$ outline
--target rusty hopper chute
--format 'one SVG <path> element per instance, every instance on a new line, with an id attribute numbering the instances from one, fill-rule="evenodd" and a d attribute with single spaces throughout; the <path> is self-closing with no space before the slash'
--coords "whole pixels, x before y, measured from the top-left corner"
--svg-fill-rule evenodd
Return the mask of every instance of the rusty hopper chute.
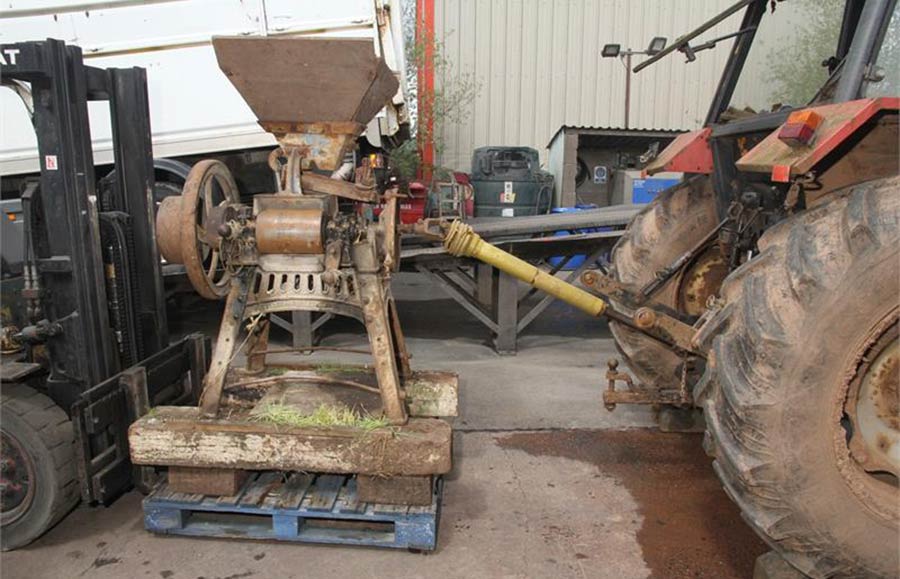
<path id="1" fill-rule="evenodd" d="M 219 37 L 212 40 L 220 68 L 247 102 L 263 128 L 274 135 L 284 149 L 299 148 L 304 161 L 321 169 L 335 169 L 366 125 L 396 92 L 400 83 L 383 60 L 374 54 L 372 42 L 366 39 L 283 38 L 245 37 Z"/>

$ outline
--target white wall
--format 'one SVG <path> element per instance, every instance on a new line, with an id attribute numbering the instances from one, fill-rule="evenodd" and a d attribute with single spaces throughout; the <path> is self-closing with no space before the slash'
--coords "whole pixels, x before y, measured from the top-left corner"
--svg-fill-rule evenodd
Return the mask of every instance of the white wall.
<path id="1" fill-rule="evenodd" d="M 250 108 L 219 69 L 210 40 L 215 35 L 302 35 L 373 38 L 373 48 L 383 48 L 386 60 L 399 71 L 402 67 L 403 45 L 391 46 L 391 38 L 382 30 L 382 43 L 377 43 L 376 0 L 80 0 L 5 0 L 0 11 L 0 44 L 54 38 L 82 47 L 86 65 L 101 67 L 144 67 L 147 72 L 154 154 L 163 157 L 272 146 L 276 140 L 260 128 Z M 0 175 L 34 172 L 39 169 L 34 131 L 21 99 L 9 89 L 0 89 Z M 89 103 L 96 164 L 112 163 L 111 131 L 106 102 Z M 392 0 L 377 0 L 379 5 L 391 5 Z"/>
<path id="2" fill-rule="evenodd" d="M 537 148 L 546 159 L 548 141 L 561 125 L 620 127 L 623 120 L 625 69 L 617 59 L 601 59 L 600 50 L 605 43 L 619 43 L 625 48 L 644 49 L 653 36 L 666 36 L 671 41 L 733 4 L 735 0 L 436 0 L 436 35 L 445 42 L 446 57 L 453 63 L 453 75 L 436 79 L 437 84 L 454 82 L 455 78 L 470 71 L 482 85 L 465 122 L 444 128 L 440 162 L 457 170 L 469 170 L 472 149 L 486 145 L 525 145 Z M 630 125 L 637 128 L 692 129 L 701 126 L 732 42 L 727 40 L 712 50 L 701 52 L 694 63 L 686 64 L 683 55 L 675 54 L 633 76 Z M 701 37 L 703 41 L 738 29 L 740 13 Z M 634 65 L 644 57 L 635 57 Z"/>

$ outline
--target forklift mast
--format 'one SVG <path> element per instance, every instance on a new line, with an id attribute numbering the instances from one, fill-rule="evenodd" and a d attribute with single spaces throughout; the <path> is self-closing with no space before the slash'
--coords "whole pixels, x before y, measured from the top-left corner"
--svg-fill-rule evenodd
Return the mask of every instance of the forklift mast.
<path id="1" fill-rule="evenodd" d="M 4 45 L 3 79 L 29 83 L 41 166 L 40 184 L 27 188 L 22 197 L 26 231 L 24 298 L 28 304 L 29 325 L 21 334 L 30 342 L 46 343 L 51 363 L 46 384 L 49 396 L 63 408 L 69 408 L 85 390 L 163 348 L 169 343 L 163 289 L 153 218 L 153 169 L 145 70 L 141 69 L 102 69 L 83 65 L 81 49 L 56 40 Z M 114 171 L 98 185 L 93 160 L 88 112 L 88 101 L 109 101 L 115 161 Z"/>
<path id="2" fill-rule="evenodd" d="M 131 465 L 127 439 L 128 426 L 155 405 L 195 403 L 209 353 L 209 342 L 201 335 L 191 335 L 170 345 L 159 253 L 155 233 L 154 172 L 146 75 L 144 68 L 98 68 L 84 65 L 81 48 L 56 40 L 0 45 L 0 73 L 4 85 L 10 85 L 21 95 L 32 115 L 40 159 L 41 180 L 26 183 L 22 195 L 25 236 L 22 296 L 28 324 L 15 337 L 27 347 L 33 373 L 28 380 L 68 414 L 74 425 L 76 463 L 84 501 L 108 504 L 133 484 L 146 488 L 154 482 L 154 472 Z M 93 160 L 88 102 L 108 101 L 115 165 L 100 180 Z"/>

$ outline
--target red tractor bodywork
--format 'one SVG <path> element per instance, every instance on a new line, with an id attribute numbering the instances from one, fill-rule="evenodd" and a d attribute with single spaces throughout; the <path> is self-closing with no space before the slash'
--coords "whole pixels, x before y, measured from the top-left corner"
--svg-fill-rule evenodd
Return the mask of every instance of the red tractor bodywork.
<path id="1" fill-rule="evenodd" d="M 708 142 L 712 129 L 708 127 L 680 135 L 665 148 L 645 169 L 646 173 L 651 175 L 662 171 L 673 172 L 710 174 L 713 168 L 713 156 Z"/>

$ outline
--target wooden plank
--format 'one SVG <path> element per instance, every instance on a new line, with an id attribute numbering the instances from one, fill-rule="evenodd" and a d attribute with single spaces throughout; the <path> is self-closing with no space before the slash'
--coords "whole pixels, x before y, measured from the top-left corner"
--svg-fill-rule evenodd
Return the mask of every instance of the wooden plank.
<path id="1" fill-rule="evenodd" d="M 432 477 L 428 476 L 410 477 L 382 477 L 361 475 L 357 477 L 358 493 L 359 500 L 368 503 L 416 506 L 430 505 L 432 501 Z"/>
<path id="2" fill-rule="evenodd" d="M 169 488 L 173 491 L 187 493 L 206 495 L 229 496 L 235 495 L 241 488 L 246 480 L 248 474 L 246 470 L 211 468 L 203 468 L 180 466 L 170 466 L 168 473 Z"/>
<path id="3" fill-rule="evenodd" d="M 243 493 L 253 485 L 259 476 L 259 473 L 250 473 L 242 487 L 232 496 L 224 496 L 218 497 L 217 502 L 218 505 L 228 506 L 235 505 L 238 503 Z"/>
<path id="4" fill-rule="evenodd" d="M 163 407 L 131 424 L 128 434 L 133 464 L 257 470 L 271 470 L 352 474 L 356 473 L 386 476 L 421 476 L 448 473 L 451 467 L 451 445 L 452 433 L 449 424 L 439 419 L 419 418 L 410 419 L 405 425 L 368 431 L 345 427 L 323 428 L 291 428 L 258 421 L 242 421 L 223 419 L 200 419 L 197 407 Z"/>
<path id="5" fill-rule="evenodd" d="M 287 483 L 283 485 L 279 491 L 278 500 L 276 504 L 277 508 L 288 509 L 296 509 L 301 503 L 307 491 L 313 480 L 313 475 L 302 473 L 295 473 L 290 478 Z"/>
<path id="6" fill-rule="evenodd" d="M 394 516 L 407 514 L 410 507 L 406 505 L 375 504 L 373 507 L 373 512 L 378 515 L 389 515 Z"/>
<path id="7" fill-rule="evenodd" d="M 407 404 L 410 416 L 421 417 L 458 417 L 458 397 L 459 379 L 457 374 L 445 372 L 416 371 L 404 383 Z"/>
<path id="8" fill-rule="evenodd" d="M 343 486 L 346 479 L 344 476 L 328 475 L 321 475 L 316 478 L 315 485 L 307 492 L 307 497 L 304 501 L 305 508 L 316 511 L 331 511 L 335 504 L 338 494 Z"/>
<path id="9" fill-rule="evenodd" d="M 360 501 L 358 496 L 356 478 L 354 477 L 348 480 L 342 488 L 337 500 L 334 508 L 337 512 L 344 513 L 361 513 L 365 511 L 366 503 Z"/>
<path id="10" fill-rule="evenodd" d="M 202 501 L 204 496 L 192 493 L 183 493 L 175 491 L 169 488 L 168 497 L 170 501 L 180 503 L 198 503 Z"/>
<path id="11" fill-rule="evenodd" d="M 239 504 L 243 506 L 254 506 L 259 505 L 266 496 L 275 488 L 281 485 L 282 478 L 282 474 L 277 472 L 265 472 L 254 483 L 254 484 L 246 489 L 240 499 Z"/>

